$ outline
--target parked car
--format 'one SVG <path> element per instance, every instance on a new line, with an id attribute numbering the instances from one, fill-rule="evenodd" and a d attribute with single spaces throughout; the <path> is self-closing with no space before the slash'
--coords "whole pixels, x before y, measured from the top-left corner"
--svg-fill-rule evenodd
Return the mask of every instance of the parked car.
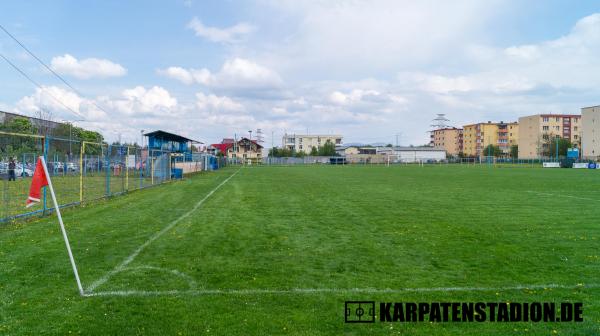
<path id="1" fill-rule="evenodd" d="M 70 163 L 67 163 L 67 171 L 71 172 L 75 172 L 79 170 L 79 168 L 77 164 L 72 162 L 68 162 Z"/>
<path id="2" fill-rule="evenodd" d="M 49 170 L 52 171 L 62 172 L 64 169 L 64 164 L 61 162 L 48 162 L 48 166 L 47 164 Z"/>
<path id="3" fill-rule="evenodd" d="M 15 172 L 17 176 L 26 177 L 32 177 L 34 173 L 34 171 L 30 169 L 25 167 L 25 169 L 21 164 L 17 164 L 15 171 Z"/>

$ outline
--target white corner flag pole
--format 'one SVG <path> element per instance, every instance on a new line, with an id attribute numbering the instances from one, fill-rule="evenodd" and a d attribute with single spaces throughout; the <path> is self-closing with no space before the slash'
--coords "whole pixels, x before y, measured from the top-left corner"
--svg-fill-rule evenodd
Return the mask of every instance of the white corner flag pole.
<path id="1" fill-rule="evenodd" d="M 48 182 L 48 186 L 51 194 L 55 209 L 59 222 L 62 233 L 66 246 L 75 277 L 79 291 L 81 296 L 85 296 L 84 292 L 79 276 L 78 272 L 72 252 L 70 246 L 66 231 L 63 222 L 59 207 L 48 171 L 44 157 L 40 156 L 45 175 Z"/>

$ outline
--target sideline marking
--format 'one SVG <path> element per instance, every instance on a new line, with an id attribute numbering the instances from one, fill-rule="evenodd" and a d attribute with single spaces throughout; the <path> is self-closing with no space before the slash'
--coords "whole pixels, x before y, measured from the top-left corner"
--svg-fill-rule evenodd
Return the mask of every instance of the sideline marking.
<path id="1" fill-rule="evenodd" d="M 339 288 L 303 288 L 281 289 L 216 289 L 194 290 L 182 290 L 151 291 L 135 290 L 105 291 L 93 293 L 86 293 L 86 297 L 119 296 L 191 296 L 214 295 L 250 295 L 273 294 L 308 294 L 331 293 L 390 293 L 419 292 L 451 292 L 474 291 L 501 291 L 524 290 L 557 289 L 583 289 L 600 288 L 600 284 L 586 284 L 570 285 L 549 284 L 545 285 L 521 285 L 506 287 L 443 287 L 421 288 L 378 289 L 376 288 L 351 288 L 347 289 Z"/>
<path id="2" fill-rule="evenodd" d="M 120 264 L 90 285 L 86 290 L 88 296 L 98 287 L 107 282 L 115 274 L 123 271 L 147 246 L 177 225 L 180 221 L 186 218 L 194 212 L 212 195 L 221 187 L 225 184 L 242 169 L 240 168 L 214 188 L 191 209 L 170 223 L 163 229 L 152 236 L 138 248 Z"/>
<path id="3" fill-rule="evenodd" d="M 600 202 L 600 199 L 587 198 L 583 197 L 574 196 L 568 195 L 555 194 L 542 192 L 530 191 L 526 191 L 524 192 L 533 193 L 541 196 L 560 197 L 573 198 L 575 199 L 593 201 Z"/>

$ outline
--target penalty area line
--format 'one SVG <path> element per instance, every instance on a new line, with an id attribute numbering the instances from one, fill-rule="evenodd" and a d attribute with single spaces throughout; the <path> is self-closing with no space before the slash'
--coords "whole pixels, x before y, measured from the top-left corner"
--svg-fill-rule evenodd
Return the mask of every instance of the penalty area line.
<path id="1" fill-rule="evenodd" d="M 157 296 L 199 296 L 222 295 L 263 295 L 316 294 L 328 293 L 332 294 L 351 293 L 381 294 L 390 293 L 408 293 L 412 292 L 416 293 L 439 292 L 492 292 L 522 290 L 563 289 L 581 289 L 600 288 L 600 284 L 581 284 L 573 285 L 547 284 L 545 285 L 521 285 L 502 287 L 446 287 L 402 288 L 393 289 L 391 288 L 382 289 L 372 288 L 302 288 L 280 289 L 223 289 L 177 290 L 154 291 L 132 290 L 103 291 L 91 293 L 86 293 L 85 296 L 90 297 L 123 296 L 121 297 L 134 296 L 140 296 L 144 297 Z"/>
<path id="2" fill-rule="evenodd" d="M 130 255 L 123 260 L 120 264 L 90 285 L 86 290 L 85 296 L 93 296 L 93 291 L 97 288 L 105 283 L 114 275 L 124 270 L 146 247 L 176 226 L 181 221 L 189 216 L 201 207 L 203 203 L 232 178 L 242 169 L 240 168 L 213 189 L 203 198 L 195 204 L 193 208 L 171 222 L 161 230 L 153 235 Z"/>

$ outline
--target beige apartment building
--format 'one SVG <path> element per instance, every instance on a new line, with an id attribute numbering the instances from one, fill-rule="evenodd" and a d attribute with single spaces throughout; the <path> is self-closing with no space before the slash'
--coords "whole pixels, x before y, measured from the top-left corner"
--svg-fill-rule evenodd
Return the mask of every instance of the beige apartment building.
<path id="1" fill-rule="evenodd" d="M 282 148 L 292 149 L 296 152 L 303 152 L 309 154 L 313 147 L 317 149 L 324 145 L 328 141 L 332 143 L 336 146 L 342 145 L 342 135 L 305 135 L 289 134 L 285 134 L 282 139 Z"/>
<path id="2" fill-rule="evenodd" d="M 518 145 L 519 131 L 519 126 L 518 122 L 505 123 L 501 122 L 497 124 L 498 130 L 498 135 L 497 146 L 501 149 L 503 153 L 508 154 L 510 153 L 510 150 L 513 145 Z"/>
<path id="3" fill-rule="evenodd" d="M 486 156 L 487 154 L 483 152 L 485 148 L 491 144 L 500 148 L 504 154 L 509 155 L 511 146 L 517 145 L 519 136 L 519 123 L 515 122 L 506 123 L 502 121 L 498 123 L 489 122 L 485 123 L 477 123 L 463 126 L 463 155 L 473 157 Z"/>
<path id="4" fill-rule="evenodd" d="M 518 140 L 519 152 L 519 158 L 528 159 L 538 158 L 542 156 L 551 137 L 561 137 L 570 140 L 574 147 L 580 147 L 581 142 L 582 126 L 581 115 L 563 114 L 538 114 L 519 118 L 519 136 Z"/>
<path id="5" fill-rule="evenodd" d="M 593 159 L 600 157 L 600 106 L 593 106 L 589 107 L 585 107 L 581 109 L 582 133 L 581 132 L 582 140 L 581 147 L 582 153 L 582 157 Z"/>
<path id="6" fill-rule="evenodd" d="M 444 149 L 448 155 L 456 156 L 463 151 L 463 129 L 453 127 L 451 128 L 444 128 L 438 129 L 431 131 L 431 143 L 434 148 Z"/>

